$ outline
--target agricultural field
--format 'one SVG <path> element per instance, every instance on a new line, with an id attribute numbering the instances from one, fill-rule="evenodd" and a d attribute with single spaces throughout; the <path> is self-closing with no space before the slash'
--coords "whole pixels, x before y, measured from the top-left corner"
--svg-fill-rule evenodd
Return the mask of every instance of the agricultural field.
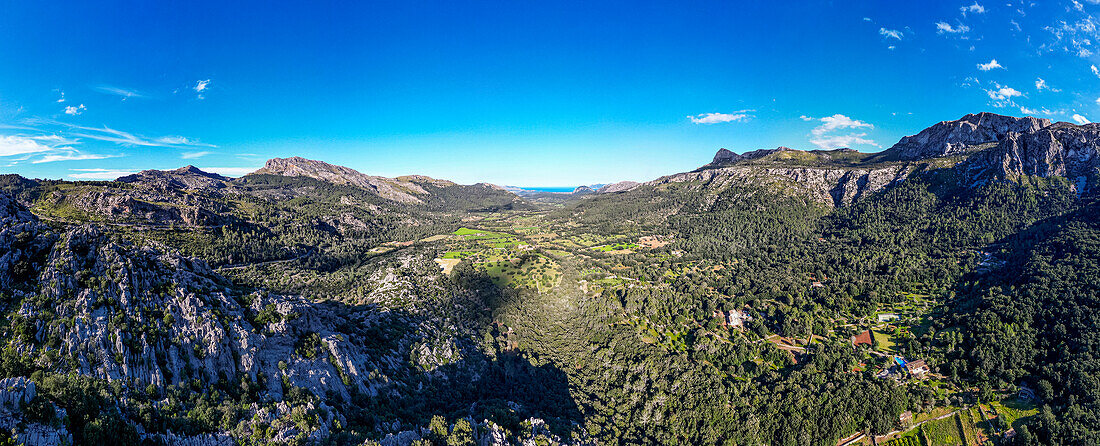
<path id="1" fill-rule="evenodd" d="M 613 244 L 598 246 L 591 248 L 594 250 L 605 252 L 629 251 L 638 249 L 639 245 L 632 243 L 616 243 Z"/>
<path id="2" fill-rule="evenodd" d="M 874 330 L 873 333 L 875 342 L 877 346 L 877 350 L 882 352 L 889 353 L 895 352 L 895 343 L 893 340 L 893 335 L 879 330 Z"/>
<path id="3" fill-rule="evenodd" d="M 915 435 L 910 435 L 906 436 L 900 437 L 881 443 L 884 446 L 922 446 L 920 439 Z"/>
<path id="4" fill-rule="evenodd" d="M 988 405 L 993 408 L 999 417 L 1003 418 L 1004 424 L 1011 427 L 1016 428 L 1023 424 L 1024 420 L 1029 417 L 1035 415 L 1039 412 L 1038 408 L 1033 404 L 1016 398 L 1011 398 L 1005 400 L 992 402 Z"/>
<path id="5" fill-rule="evenodd" d="M 966 444 L 963 436 L 959 429 L 956 419 L 953 416 L 937 420 L 930 421 L 921 425 L 920 429 L 928 446 L 954 446 Z"/>

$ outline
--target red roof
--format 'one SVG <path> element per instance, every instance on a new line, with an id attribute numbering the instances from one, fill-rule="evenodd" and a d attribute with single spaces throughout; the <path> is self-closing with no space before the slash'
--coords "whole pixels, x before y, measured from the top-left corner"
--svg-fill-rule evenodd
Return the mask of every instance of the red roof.
<path id="1" fill-rule="evenodd" d="M 873 339 L 870 330 L 866 330 L 852 338 L 853 345 L 862 345 L 864 344 L 869 346 L 873 344 Z"/>

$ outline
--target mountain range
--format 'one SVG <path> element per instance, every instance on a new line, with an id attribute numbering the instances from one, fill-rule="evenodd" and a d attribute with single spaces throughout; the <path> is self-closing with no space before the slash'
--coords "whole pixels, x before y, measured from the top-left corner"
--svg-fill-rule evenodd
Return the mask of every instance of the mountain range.
<path id="1" fill-rule="evenodd" d="M 234 179 L 189 166 L 173 170 L 147 170 L 112 181 L 78 182 L 0 176 L 0 412 L 0 439 L 30 444 L 384 444 L 912 444 L 905 441 L 978 444 L 982 437 L 1007 444 L 1092 444 L 1100 440 L 1099 315 L 1100 241 L 1100 124 L 1082 125 L 980 113 L 933 125 L 878 153 L 780 148 L 736 153 L 722 148 L 699 168 L 646 181 L 581 186 L 568 193 L 535 192 L 483 183 L 468 185 L 417 175 L 387 178 L 301 157 L 275 158 L 253 173 Z"/>

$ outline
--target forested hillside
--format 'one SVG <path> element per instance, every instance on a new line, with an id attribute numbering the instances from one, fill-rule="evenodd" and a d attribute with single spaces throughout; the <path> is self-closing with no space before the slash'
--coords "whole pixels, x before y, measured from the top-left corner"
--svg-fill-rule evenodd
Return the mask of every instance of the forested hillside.
<path id="1" fill-rule="evenodd" d="M 274 159 L 260 172 L 233 179 L 191 168 L 143 172 L 114 181 L 80 182 L 0 178 L 0 441 L 33 444 L 332 444 L 336 445 L 665 444 L 793 445 L 884 444 L 1095 444 L 1100 438 L 1100 382 L 1095 349 L 1100 348 L 1100 207 L 1096 195 L 1098 128 L 982 114 L 939 124 L 881 154 L 780 149 L 737 155 L 722 152 L 701 169 L 652 181 L 529 201 L 489 184 L 464 185 L 418 176 L 382 178 L 303 158 Z"/>

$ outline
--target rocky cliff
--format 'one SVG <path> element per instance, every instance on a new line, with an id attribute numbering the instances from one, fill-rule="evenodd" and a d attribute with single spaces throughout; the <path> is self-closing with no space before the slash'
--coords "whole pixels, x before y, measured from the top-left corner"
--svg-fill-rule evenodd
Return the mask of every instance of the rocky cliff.
<path id="1" fill-rule="evenodd" d="M 957 120 L 941 122 L 925 129 L 915 135 L 903 137 L 900 141 L 882 153 L 883 159 L 917 160 L 961 154 L 966 152 L 969 148 L 989 143 L 994 143 L 1010 133 L 1031 133 L 1051 124 L 1050 120 L 1031 117 L 1020 118 L 984 112 L 976 114 L 968 114 Z"/>
<path id="2" fill-rule="evenodd" d="M 612 183 L 599 188 L 596 192 L 598 194 L 603 194 L 621 192 L 632 190 L 638 187 L 641 183 L 630 181 L 622 181 L 620 182 Z"/>
<path id="3" fill-rule="evenodd" d="M 1026 176 L 1051 177 L 1065 177 L 1077 188 L 1078 193 L 1084 193 L 1095 189 L 1097 176 L 1100 172 L 1100 124 L 1075 125 L 1067 123 L 1059 123 L 1026 133 L 1010 133 L 1001 138 L 996 146 L 986 149 L 970 159 L 966 164 L 971 177 L 979 180 L 993 178 L 1018 180 Z"/>
<path id="4" fill-rule="evenodd" d="M 421 203 L 427 192 L 418 184 L 412 181 L 413 177 L 391 178 L 368 175 L 347 167 L 335 165 L 320 161 L 310 160 L 300 157 L 291 157 L 287 158 L 274 158 L 267 161 L 264 167 L 251 174 L 269 174 L 285 176 L 304 176 L 326 181 L 336 184 L 351 184 L 374 192 L 381 197 L 395 201 L 406 203 Z"/>
<path id="5" fill-rule="evenodd" d="M 916 171 L 921 170 L 926 166 L 904 164 L 894 164 L 877 167 L 859 168 L 834 168 L 822 167 L 737 165 L 725 167 L 705 169 L 662 177 L 644 184 L 652 186 L 673 183 L 697 183 L 701 187 L 711 191 L 717 191 L 736 185 L 753 185 L 784 188 L 794 193 L 806 195 L 816 202 L 829 206 L 842 206 L 875 192 L 889 185 L 903 180 Z"/>

